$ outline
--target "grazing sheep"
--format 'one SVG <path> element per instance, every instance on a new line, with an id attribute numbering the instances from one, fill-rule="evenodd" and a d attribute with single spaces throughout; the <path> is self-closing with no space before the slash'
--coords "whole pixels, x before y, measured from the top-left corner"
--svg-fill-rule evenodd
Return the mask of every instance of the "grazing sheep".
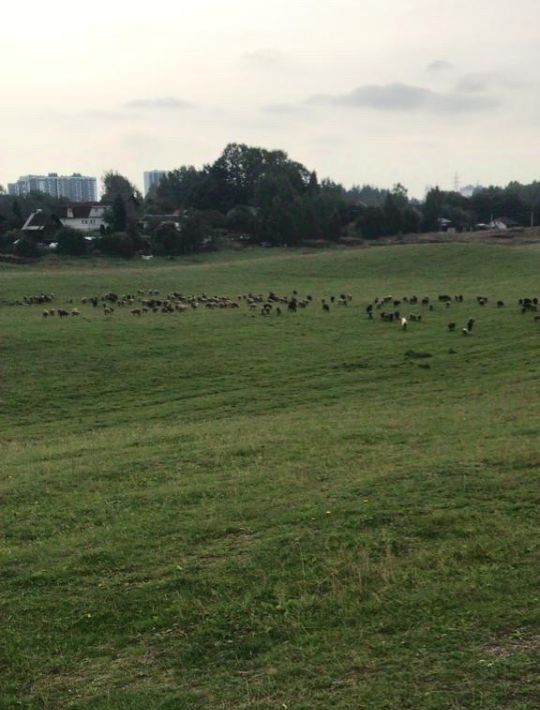
<path id="1" fill-rule="evenodd" d="M 408 322 L 406 317 L 402 317 L 400 321 L 400 323 L 402 330 L 406 330 L 407 328 Z"/>
<path id="2" fill-rule="evenodd" d="M 80 311 L 78 309 L 74 308 L 71 312 L 71 316 L 76 317 L 78 317 L 80 315 Z"/>
<path id="3" fill-rule="evenodd" d="M 473 318 L 470 318 L 467 322 L 467 329 L 469 332 L 470 333 L 472 331 L 475 321 Z"/>
<path id="4" fill-rule="evenodd" d="M 470 335 L 470 331 L 466 328 L 462 328 L 462 333 L 464 336 L 468 336 Z"/>
<path id="5" fill-rule="evenodd" d="M 131 310 L 131 314 L 135 316 L 139 316 L 140 317 L 142 313 L 141 309 L 137 308 Z"/>
<path id="6" fill-rule="evenodd" d="M 500 300 L 498 300 L 496 305 L 497 305 L 498 308 L 504 307 L 505 305 L 504 301 Z"/>
<path id="7" fill-rule="evenodd" d="M 276 307 L 276 315 L 279 316 L 282 314 L 281 308 L 280 307 Z"/>
<path id="8" fill-rule="evenodd" d="M 455 322 L 452 322 L 448 323 L 448 330 L 451 332 L 455 331 L 456 325 L 456 323 Z"/>
<path id="9" fill-rule="evenodd" d="M 325 312 L 330 312 L 330 305 L 326 303 L 323 303 L 322 308 Z"/>
<path id="10" fill-rule="evenodd" d="M 47 318 L 49 315 L 49 313 L 47 310 L 43 311 L 42 316 L 42 317 Z"/>
<path id="11" fill-rule="evenodd" d="M 67 310 L 58 308 L 57 311 L 58 315 L 60 318 L 67 317 L 69 316 L 69 312 Z"/>

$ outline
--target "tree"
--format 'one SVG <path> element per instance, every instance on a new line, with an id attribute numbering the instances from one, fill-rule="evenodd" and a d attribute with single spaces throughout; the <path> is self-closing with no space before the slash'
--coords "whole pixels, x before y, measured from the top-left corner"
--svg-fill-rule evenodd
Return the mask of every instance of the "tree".
<path id="1" fill-rule="evenodd" d="M 16 255 L 24 257 L 32 257 L 30 258 L 38 257 L 40 253 L 37 244 L 33 240 L 26 237 L 22 237 L 15 242 L 13 246 L 13 250 Z"/>
<path id="2" fill-rule="evenodd" d="M 113 232 L 125 232 L 127 225 L 127 213 L 123 196 L 119 194 L 113 200 L 110 218 L 110 225 Z"/>
<path id="3" fill-rule="evenodd" d="M 75 256 L 80 256 L 86 253 L 87 249 L 87 242 L 84 236 L 80 231 L 67 227 L 61 228 L 54 237 L 58 244 L 57 249 L 58 253 Z"/>
<path id="4" fill-rule="evenodd" d="M 102 182 L 102 187 L 103 191 L 102 202 L 108 203 L 112 203 L 117 196 L 121 195 L 125 201 L 133 198 L 141 204 L 143 199 L 140 192 L 126 177 L 115 171 L 110 170 L 103 175 Z"/>
<path id="5" fill-rule="evenodd" d="M 181 253 L 188 254 L 194 253 L 198 251 L 203 247 L 208 234 L 208 230 L 200 214 L 195 211 L 187 211 L 183 216 L 180 227 L 181 235 Z"/>
<path id="6" fill-rule="evenodd" d="M 355 225 L 357 231 L 362 238 L 372 240 L 384 235 L 385 231 L 385 216 L 383 208 L 379 206 L 364 206 L 361 210 L 360 214 L 357 219 Z"/>
<path id="7" fill-rule="evenodd" d="M 14 225 L 16 228 L 20 228 L 23 226 L 24 222 L 22 211 L 19 200 L 15 198 L 12 205 L 12 212 L 14 219 Z"/>
<path id="8" fill-rule="evenodd" d="M 182 253 L 181 232 L 174 222 L 164 222 L 158 226 L 154 232 L 152 239 L 153 251 L 158 255 L 176 255 Z"/>
<path id="9" fill-rule="evenodd" d="M 428 191 L 424 202 L 423 209 L 422 229 L 425 231 L 434 231 L 438 229 L 438 220 L 442 215 L 444 200 L 444 194 L 437 186 Z"/>

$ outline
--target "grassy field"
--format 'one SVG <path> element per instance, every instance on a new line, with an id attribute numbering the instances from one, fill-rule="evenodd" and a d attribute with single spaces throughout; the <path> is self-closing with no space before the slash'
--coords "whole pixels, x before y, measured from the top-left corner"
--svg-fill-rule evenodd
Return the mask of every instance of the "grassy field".
<path id="1" fill-rule="evenodd" d="M 428 245 L 311 253 L 265 250 L 172 262 L 70 262 L 21 267 L 0 265 L 0 438 L 1 470 L 0 708 L 392 708 L 536 709 L 539 697 L 540 599 L 538 584 L 540 429 L 540 325 L 518 311 L 517 298 L 540 295 L 540 246 Z M 246 309 L 146 315 L 138 319 L 119 307 L 110 318 L 79 302 L 82 296 L 140 289 L 236 295 L 251 291 L 312 294 L 315 302 L 304 311 L 265 318 Z M 463 293 L 465 303 L 423 311 L 423 321 L 402 332 L 398 325 L 365 318 L 366 303 L 389 292 L 395 296 Z M 42 291 L 55 293 L 55 307 L 73 300 L 82 313 L 78 319 L 41 318 L 43 306 L 15 306 L 13 301 Z M 350 291 L 352 304 L 323 313 L 319 299 Z M 470 316 L 477 320 L 470 338 L 459 332 Z M 483 309 L 474 301 L 477 293 L 491 298 Z M 458 323 L 457 333 L 446 331 L 449 319 Z"/>

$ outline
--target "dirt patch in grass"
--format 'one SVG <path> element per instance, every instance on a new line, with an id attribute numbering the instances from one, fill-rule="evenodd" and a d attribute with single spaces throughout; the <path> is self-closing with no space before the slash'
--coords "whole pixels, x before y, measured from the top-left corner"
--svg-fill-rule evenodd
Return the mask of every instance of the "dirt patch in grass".
<path id="1" fill-rule="evenodd" d="M 485 653 L 489 658 L 506 659 L 518 654 L 526 653 L 524 654 L 540 655 L 540 632 L 532 634 L 518 633 L 500 639 L 497 643 L 489 645 L 485 647 Z"/>

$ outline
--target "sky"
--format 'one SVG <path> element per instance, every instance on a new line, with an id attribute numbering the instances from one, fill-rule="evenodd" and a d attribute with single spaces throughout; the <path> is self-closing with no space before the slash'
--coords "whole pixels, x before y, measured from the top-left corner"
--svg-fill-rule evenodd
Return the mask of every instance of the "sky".
<path id="1" fill-rule="evenodd" d="M 230 141 L 286 151 L 291 158 L 343 184 L 406 185 L 411 195 L 422 197 L 429 185 L 452 190 L 456 173 L 461 184 L 507 184 L 511 179 L 526 182 L 540 178 L 540 82 L 536 70 L 540 62 L 540 1 L 534 0 L 225 0 L 96 0 L 79 8 L 72 0 L 29 1 L 3 6 L 0 27 L 1 103 L 0 118 L 0 184 L 6 185 L 24 174 L 80 172 L 100 178 L 106 170 L 118 170 L 142 188 L 142 171 L 212 163 Z"/>

